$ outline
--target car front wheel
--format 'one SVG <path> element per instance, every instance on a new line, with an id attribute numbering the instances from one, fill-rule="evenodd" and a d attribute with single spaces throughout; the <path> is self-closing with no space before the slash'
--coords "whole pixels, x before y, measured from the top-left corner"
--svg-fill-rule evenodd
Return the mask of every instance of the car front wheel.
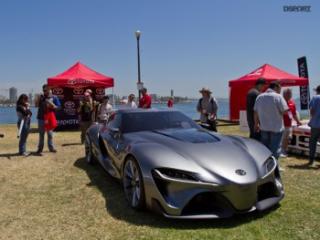
<path id="1" fill-rule="evenodd" d="M 134 158 L 131 157 L 126 160 L 124 167 L 123 178 L 123 185 L 126 198 L 132 208 L 137 209 L 143 209 L 145 205 L 145 198 L 144 191 L 143 180 L 140 168 L 137 162 Z"/>
<path id="2" fill-rule="evenodd" d="M 85 141 L 85 159 L 87 163 L 92 165 L 96 162 L 95 161 L 92 150 L 92 144 L 90 139 L 88 135 L 87 134 Z"/>

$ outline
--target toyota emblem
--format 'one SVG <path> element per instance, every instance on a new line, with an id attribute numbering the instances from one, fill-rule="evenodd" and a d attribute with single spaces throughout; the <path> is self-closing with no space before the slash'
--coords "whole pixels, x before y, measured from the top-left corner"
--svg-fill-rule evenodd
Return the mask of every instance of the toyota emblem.
<path id="1" fill-rule="evenodd" d="M 246 171 L 242 169 L 239 169 L 235 170 L 235 173 L 241 176 L 242 176 L 246 175 Z"/>

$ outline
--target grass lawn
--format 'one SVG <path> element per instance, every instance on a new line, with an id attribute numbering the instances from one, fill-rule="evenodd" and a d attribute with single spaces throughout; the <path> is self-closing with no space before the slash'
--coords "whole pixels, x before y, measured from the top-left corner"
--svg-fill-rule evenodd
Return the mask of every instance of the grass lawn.
<path id="1" fill-rule="evenodd" d="M 314 169 L 307 169 L 302 166 L 308 161 L 300 157 L 292 157 L 279 161 L 286 170 L 282 174 L 286 195 L 278 208 L 262 213 L 253 213 L 236 216 L 230 219 L 180 221 L 168 219 L 150 212 L 137 212 L 129 208 L 124 198 L 124 194 L 119 183 L 110 177 L 98 166 L 88 166 L 84 160 L 84 148 L 80 143 L 79 132 L 59 132 L 55 134 L 55 142 L 58 153 L 53 154 L 45 150 L 43 157 L 32 156 L 22 157 L 16 155 L 18 145 L 15 125 L 0 125 L 0 132 L 5 134 L 5 138 L 0 139 L 0 239 L 139 239 L 238 239 L 320 239 L 320 168 Z M 28 140 L 28 151 L 36 151 L 38 135 L 32 132 Z M 236 126 L 219 128 L 219 132 L 231 134 L 241 134 Z"/>

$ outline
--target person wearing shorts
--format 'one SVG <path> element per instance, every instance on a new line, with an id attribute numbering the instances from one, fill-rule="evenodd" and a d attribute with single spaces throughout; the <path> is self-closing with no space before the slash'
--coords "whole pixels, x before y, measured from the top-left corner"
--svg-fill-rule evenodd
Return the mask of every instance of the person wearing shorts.
<path id="1" fill-rule="evenodd" d="M 289 110 L 290 111 L 285 112 L 283 116 L 284 128 L 284 129 L 281 142 L 281 150 L 280 157 L 287 157 L 288 146 L 291 138 L 292 138 L 292 124 L 294 119 L 297 124 L 297 125 L 301 125 L 300 121 L 297 114 L 295 102 L 292 99 L 292 91 L 289 87 L 283 91 L 283 96 L 287 103 Z"/>

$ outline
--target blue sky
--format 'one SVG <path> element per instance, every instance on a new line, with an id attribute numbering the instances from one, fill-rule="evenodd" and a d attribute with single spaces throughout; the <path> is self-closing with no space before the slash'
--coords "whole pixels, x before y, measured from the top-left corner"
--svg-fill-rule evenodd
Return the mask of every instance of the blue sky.
<path id="1" fill-rule="evenodd" d="M 115 92 L 121 95 L 136 92 L 137 70 L 136 42 L 134 33 L 138 28 L 141 32 L 141 62 L 142 80 L 151 92 L 169 96 L 170 89 L 174 89 L 176 95 L 198 97 L 198 90 L 203 86 L 209 86 L 217 97 L 228 97 L 228 80 L 242 76 L 265 63 L 269 63 L 291 73 L 297 74 L 297 66 L 296 59 L 301 56 L 307 56 L 311 86 L 319 84 L 320 70 L 320 34 L 319 30 L 320 16 L 320 1 L 286 1 L 212 0 L 113 0 L 46 0 L 0 0 L 0 78 L 1 84 L 0 89 L 16 86 L 22 91 L 29 92 L 32 88 L 36 93 L 49 76 L 53 76 L 63 71 L 79 60 L 97 71 L 115 78 Z M 283 13 L 283 5 L 311 5 L 312 13 Z M 4 94 L 4 90 L 0 90 L 0 94 Z"/>

